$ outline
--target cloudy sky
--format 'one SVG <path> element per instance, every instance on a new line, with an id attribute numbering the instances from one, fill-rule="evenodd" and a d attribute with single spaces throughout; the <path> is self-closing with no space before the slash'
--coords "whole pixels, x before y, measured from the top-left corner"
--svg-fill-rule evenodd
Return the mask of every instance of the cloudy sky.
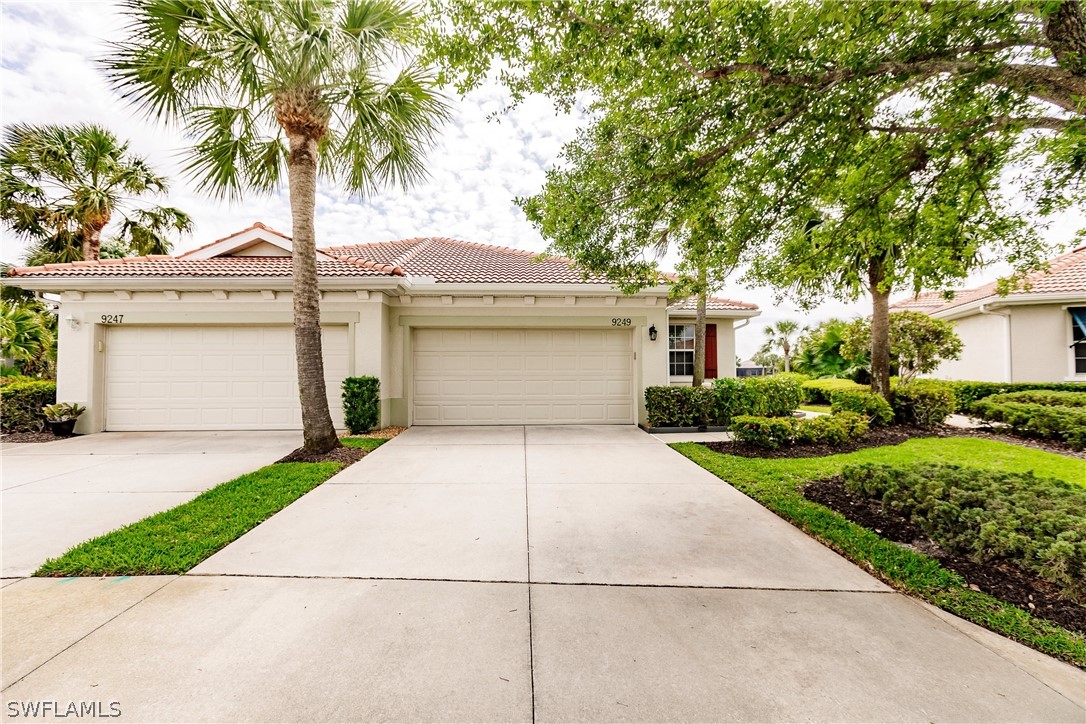
<path id="1" fill-rule="evenodd" d="M 514 110 L 489 121 L 487 117 L 504 108 L 506 99 L 500 88 L 488 85 L 461 99 L 453 94 L 454 116 L 431 155 L 430 180 L 406 193 L 390 192 L 366 199 L 353 198 L 328 185 L 318 191 L 317 228 L 320 245 L 372 242 L 431 234 L 540 251 L 547 245 L 526 220 L 512 198 L 533 194 L 541 188 L 546 170 L 558 162 L 560 150 L 584 120 L 578 115 L 558 114 L 545 98 L 532 98 Z M 110 2 L 0 2 L 0 114 L 3 124 L 95 122 L 109 127 L 173 181 L 167 202 L 193 215 L 196 233 L 177 244 L 176 251 L 185 251 L 259 221 L 289 233 L 290 219 L 285 193 L 267 196 L 252 194 L 240 202 L 218 201 L 198 193 L 181 175 L 179 153 L 186 141 L 179 133 L 143 119 L 112 94 L 93 61 L 104 52 L 104 42 L 122 37 L 123 20 Z M 762 325 L 786 317 L 807 322 L 832 316 L 851 316 L 867 312 L 863 301 L 851 304 L 829 301 L 807 316 L 787 304 L 776 304 L 772 290 L 732 285 L 721 294 L 759 304 L 764 314 L 737 335 L 738 354 L 748 358 L 759 346 Z M 24 243 L 5 233 L 0 246 L 0 261 L 21 262 Z M 1053 243 L 1068 243 L 1075 229 L 1075 219 L 1063 219 L 1048 232 Z"/>

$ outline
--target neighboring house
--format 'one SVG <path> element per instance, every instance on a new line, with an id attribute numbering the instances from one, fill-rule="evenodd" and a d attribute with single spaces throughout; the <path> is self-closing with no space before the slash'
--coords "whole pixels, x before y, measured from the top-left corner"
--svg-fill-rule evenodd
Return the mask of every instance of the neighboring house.
<path id="1" fill-rule="evenodd" d="M 586 276 L 567 261 L 517 250 L 433 237 L 322 249 L 318 255 L 325 368 L 333 420 L 341 426 L 340 384 L 346 376 L 371 375 L 381 379 L 382 424 L 411 424 L 644 423 L 643 387 L 682 382 L 688 373 L 685 325 L 694 323 L 685 304 L 669 310 L 665 284 L 625 297 L 602 278 Z M 300 421 L 293 351 L 290 238 L 259 224 L 182 255 L 114 259 L 13 269 L 8 280 L 13 286 L 60 295 L 58 400 L 86 404 L 79 431 L 134 430 L 298 429 Z M 734 375 L 734 322 L 759 314 L 755 305 L 715 300 L 710 316 L 716 339 L 717 375 Z"/>
<path id="2" fill-rule="evenodd" d="M 764 376 L 770 373 L 766 367 L 758 364 L 752 360 L 743 361 L 736 369 L 736 377 L 745 377 Z"/>
<path id="3" fill-rule="evenodd" d="M 1086 250 L 1085 246 L 1048 261 L 1048 269 L 1030 274 L 1025 286 L 1005 296 L 998 296 L 995 282 L 973 289 L 956 291 L 949 300 L 939 293 L 926 293 L 894 304 L 891 309 L 922 311 L 934 317 L 952 322 L 963 343 L 961 360 L 944 362 L 930 377 L 1005 382 L 1086 381 Z"/>

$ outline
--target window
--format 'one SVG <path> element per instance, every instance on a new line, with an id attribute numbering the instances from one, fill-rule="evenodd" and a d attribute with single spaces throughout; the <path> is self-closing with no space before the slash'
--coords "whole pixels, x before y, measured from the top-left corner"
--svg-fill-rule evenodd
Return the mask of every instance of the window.
<path id="1" fill-rule="evenodd" d="M 1086 307 L 1068 308 L 1072 330 L 1074 374 L 1086 374 Z"/>
<path id="2" fill-rule="evenodd" d="M 669 325 L 669 375 L 674 376 L 693 376 L 694 366 L 694 325 Z"/>

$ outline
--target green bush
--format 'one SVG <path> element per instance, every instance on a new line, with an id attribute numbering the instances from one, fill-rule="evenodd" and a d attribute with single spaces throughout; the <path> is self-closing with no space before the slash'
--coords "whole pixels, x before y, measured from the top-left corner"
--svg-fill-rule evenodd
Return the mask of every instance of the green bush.
<path id="1" fill-rule="evenodd" d="M 1080 392 L 1086 392 L 1086 383 L 1071 382 L 1065 383 L 1013 383 L 970 381 L 947 381 L 955 393 L 956 403 L 955 412 L 962 414 L 968 414 L 976 401 L 992 395 L 1023 391 L 1038 390 Z"/>
<path id="2" fill-rule="evenodd" d="M 795 425 L 795 421 L 791 418 L 755 416 L 749 415 L 736 416 L 731 425 L 731 429 L 737 441 L 768 449 L 775 449 L 792 442 Z"/>
<path id="3" fill-rule="evenodd" d="M 41 430 L 44 426 L 45 417 L 41 408 L 56 403 L 56 381 L 41 380 L 43 381 L 25 381 L 15 382 L 0 388 L 0 427 L 5 432 L 32 432 Z"/>
<path id="4" fill-rule="evenodd" d="M 1017 432 L 1048 439 L 1064 440 L 1075 450 L 1086 448 L 1086 408 L 1078 407 L 1058 406 L 1019 402 L 1004 399 L 1012 395 L 992 395 L 974 403 L 971 414 L 987 421 L 1005 423 Z"/>
<path id="5" fill-rule="evenodd" d="M 742 383 L 745 390 L 744 398 L 748 407 L 741 414 L 771 417 L 789 416 L 801 404 L 803 399 L 801 383 L 798 375 L 779 374 L 769 376 L 745 378 Z"/>
<path id="6" fill-rule="evenodd" d="M 1086 391 L 1051 391 L 1040 390 L 1036 391 L 1024 391 L 995 395 L 988 398 L 999 402 L 1011 402 L 1064 407 L 1086 407 Z"/>
<path id="7" fill-rule="evenodd" d="M 869 391 L 869 387 L 844 378 L 827 378 L 806 381 L 801 384 L 805 402 L 809 404 L 831 404 L 832 393 L 839 391 Z"/>
<path id="8" fill-rule="evenodd" d="M 364 376 L 345 378 L 342 384 L 342 397 L 345 423 L 351 434 L 361 434 L 371 431 L 380 425 L 380 380 L 375 377 Z"/>
<path id="9" fill-rule="evenodd" d="M 979 562 L 1007 560 L 1061 587 L 1067 594 L 1081 598 L 1086 592 L 1086 491 L 1056 478 L 1039 478 L 1030 473 L 1013 473 L 942 464 L 919 463 L 900 466 L 870 464 L 845 466 L 841 473 L 847 488 L 854 493 L 881 500 L 883 507 L 908 517 L 941 547 L 969 556 Z"/>
<path id="10" fill-rule="evenodd" d="M 955 408 L 955 394 L 951 386 L 943 382 L 935 380 L 915 380 L 909 383 L 894 388 L 892 405 L 895 418 L 899 423 L 925 428 L 931 428 L 942 425 Z"/>
<path id="11" fill-rule="evenodd" d="M 768 449 L 777 449 L 783 445 L 800 444 L 815 444 L 838 445 L 862 438 L 868 431 L 868 417 L 847 411 L 832 415 L 821 415 L 811 418 L 802 419 L 775 417 L 745 416 L 736 417 L 732 424 L 731 429 L 737 441 Z"/>
<path id="12" fill-rule="evenodd" d="M 885 426 L 891 424 L 894 420 L 894 411 L 886 400 L 877 394 L 863 390 L 838 390 L 831 393 L 831 412 L 835 414 L 842 412 L 852 412 L 866 417 L 872 426 Z"/>
<path id="13" fill-rule="evenodd" d="M 712 388 L 701 387 L 653 386 L 645 389 L 645 400 L 649 427 L 688 427 L 713 424 L 714 420 L 713 411 L 714 393 Z"/>

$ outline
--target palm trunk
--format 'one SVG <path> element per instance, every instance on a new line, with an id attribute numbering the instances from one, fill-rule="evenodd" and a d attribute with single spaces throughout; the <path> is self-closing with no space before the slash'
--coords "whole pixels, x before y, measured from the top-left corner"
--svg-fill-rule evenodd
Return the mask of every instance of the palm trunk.
<path id="1" fill-rule="evenodd" d="M 314 221 L 317 168 L 317 139 L 300 134 L 291 134 L 288 172 L 293 241 L 293 304 L 296 356 L 304 442 L 300 452 L 312 455 L 324 454 L 340 446 L 330 414 L 327 398 L 322 351 Z"/>
<path id="2" fill-rule="evenodd" d="M 82 257 L 84 261 L 96 261 L 100 259 L 101 239 L 101 233 L 106 223 L 97 224 L 84 226 L 82 230 Z"/>
<path id="3" fill-rule="evenodd" d="M 789 373 L 790 371 L 790 357 L 791 349 L 789 344 L 786 341 L 782 346 L 783 358 L 784 372 Z"/>
<path id="4" fill-rule="evenodd" d="M 706 310 L 707 304 L 706 271 L 703 267 L 699 272 L 695 326 L 695 334 L 694 363 L 692 387 L 700 387 L 704 382 L 705 377 L 706 343 Z"/>
<path id="5" fill-rule="evenodd" d="M 870 294 L 872 299 L 871 342 L 871 353 L 870 366 L 872 390 L 888 401 L 891 399 L 890 378 L 889 301 L 890 291 L 881 288 L 884 278 L 884 271 L 881 265 L 873 261 L 869 267 L 868 277 Z"/>

